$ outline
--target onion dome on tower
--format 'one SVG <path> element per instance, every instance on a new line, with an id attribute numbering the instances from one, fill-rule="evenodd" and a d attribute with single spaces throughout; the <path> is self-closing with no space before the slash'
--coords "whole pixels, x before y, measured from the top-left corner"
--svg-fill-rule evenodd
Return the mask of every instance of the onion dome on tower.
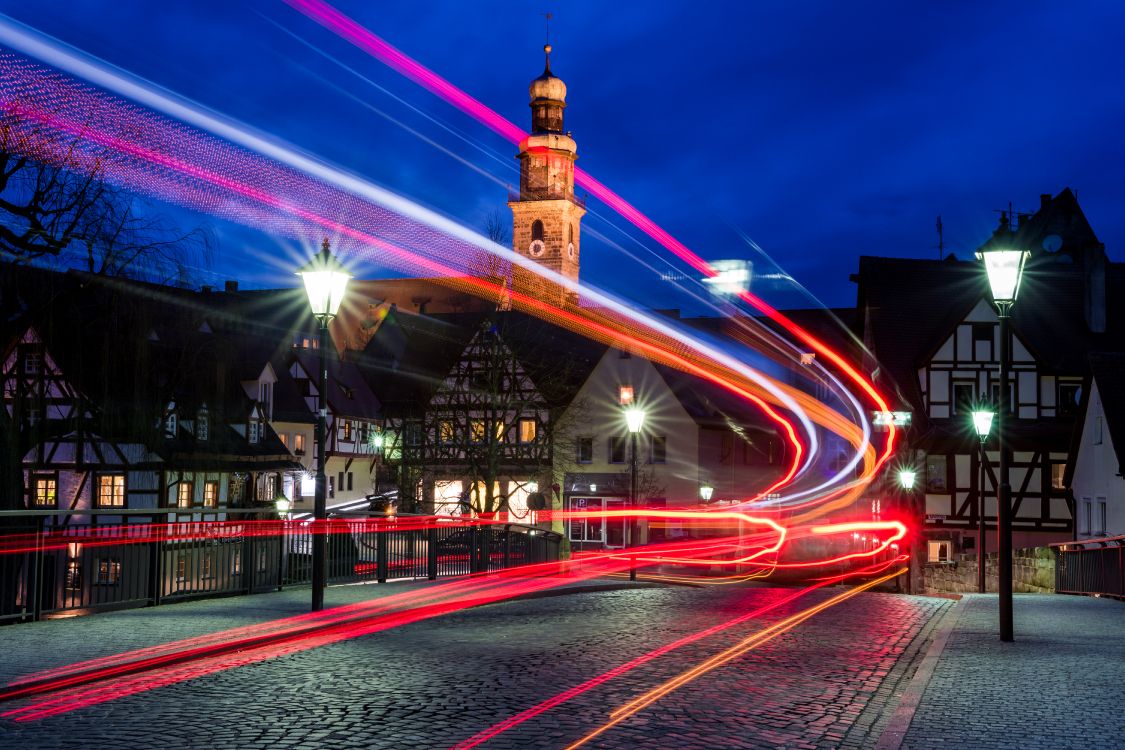
<path id="1" fill-rule="evenodd" d="M 544 48 L 546 59 L 545 69 L 542 75 L 532 81 L 529 88 L 530 98 L 530 106 L 532 110 L 532 133 L 554 133 L 563 134 L 563 113 L 567 91 L 565 83 L 550 71 L 550 55 L 552 48 L 550 44 L 546 44 Z"/>

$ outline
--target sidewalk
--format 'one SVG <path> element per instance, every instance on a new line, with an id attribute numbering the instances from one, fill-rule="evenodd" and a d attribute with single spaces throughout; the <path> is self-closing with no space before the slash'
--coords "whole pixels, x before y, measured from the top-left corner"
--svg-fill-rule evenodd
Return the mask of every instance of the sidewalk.
<path id="1" fill-rule="evenodd" d="M 944 616 L 928 652 L 879 745 L 880 749 L 965 748 L 988 750 L 1003 748 L 1125 748 L 1125 603 L 1113 600 L 1061 595 L 1016 595 L 1014 601 L 1015 642 L 1006 644 L 999 641 L 997 599 L 994 595 L 966 595 Z"/>

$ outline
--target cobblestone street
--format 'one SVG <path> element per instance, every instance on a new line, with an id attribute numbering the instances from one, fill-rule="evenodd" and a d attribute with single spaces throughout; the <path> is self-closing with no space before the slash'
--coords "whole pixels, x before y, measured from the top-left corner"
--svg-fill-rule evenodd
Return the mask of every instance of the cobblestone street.
<path id="1" fill-rule="evenodd" d="M 713 587 L 653 586 L 573 593 L 486 606 L 144 692 L 53 717 L 22 723 L 0 720 L 0 742 L 12 747 L 451 747 L 504 719 L 666 643 L 782 598 L 794 590 L 742 585 Z M 875 743 L 894 705 L 893 697 L 909 679 L 937 618 L 952 601 L 866 592 L 849 599 L 678 690 L 591 741 L 586 747 L 765 748 L 868 747 Z M 201 602 L 3 629 L 5 679 L 58 664 L 301 611 L 307 590 L 253 597 Z M 668 653 L 520 724 L 480 745 L 487 748 L 562 748 L 606 722 L 615 708 L 770 624 L 842 590 L 817 590 L 766 615 Z M 329 605 L 377 594 L 393 587 L 347 587 L 330 590 Z"/>

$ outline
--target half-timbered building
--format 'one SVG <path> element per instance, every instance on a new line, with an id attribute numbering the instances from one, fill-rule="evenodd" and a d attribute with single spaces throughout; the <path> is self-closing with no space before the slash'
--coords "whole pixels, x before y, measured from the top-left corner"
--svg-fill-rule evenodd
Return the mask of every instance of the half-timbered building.
<path id="1" fill-rule="evenodd" d="M 982 452 L 969 415 L 974 408 L 996 404 L 999 391 L 999 322 L 980 263 L 951 256 L 942 260 L 861 257 L 857 276 L 859 329 L 869 354 L 865 367 L 876 384 L 893 399 L 891 408 L 912 413 L 897 467 L 910 466 L 920 469 L 922 518 L 929 562 L 942 562 L 982 544 L 994 551 L 998 454 L 994 434 Z M 1014 543 L 1017 548 L 1070 539 L 1074 533 L 1074 502 L 1065 480 L 1081 399 L 1090 382 L 1087 354 L 1122 336 L 1123 267 L 1108 261 L 1103 247 L 1087 222 L 1071 190 L 1055 196 L 1043 195 L 1038 212 L 1013 218 L 1005 215 L 991 242 L 1031 251 L 1013 316 L 1011 330 L 1010 414 L 1005 415 L 1005 433 L 1010 453 Z M 983 541 L 976 530 L 982 509 L 987 530 Z M 886 492 L 895 493 L 893 481 L 888 477 Z"/>

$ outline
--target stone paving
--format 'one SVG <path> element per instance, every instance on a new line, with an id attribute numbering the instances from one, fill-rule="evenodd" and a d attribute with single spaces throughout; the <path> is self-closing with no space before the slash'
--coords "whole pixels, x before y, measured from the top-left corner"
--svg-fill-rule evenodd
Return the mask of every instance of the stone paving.
<path id="1" fill-rule="evenodd" d="M 1013 613 L 1015 641 L 1003 644 L 998 637 L 997 597 L 990 595 L 968 595 L 956 606 L 952 630 L 907 731 L 902 748 L 970 748 L 984 750 L 1040 748 L 1125 748 L 1125 603 L 1113 600 L 1059 595 L 1015 595 Z"/>
<path id="2" fill-rule="evenodd" d="M 667 642 L 777 600 L 793 590 L 750 585 L 709 587 L 655 586 L 628 588 L 615 588 L 490 605 L 136 694 L 54 717 L 22 723 L 0 718 L 0 746 L 14 747 L 448 748 L 501 720 Z M 910 678 L 938 615 L 953 604 L 946 600 L 863 592 L 666 697 L 585 745 L 591 748 L 824 748 L 873 746 L 894 707 L 895 695 Z M 0 629 L 0 673 L 6 679 L 50 666 L 298 612 L 307 604 L 308 589 L 233 599 L 205 601 Z M 562 748 L 605 722 L 612 709 L 783 617 L 843 590 L 837 588 L 814 592 L 763 617 L 667 654 L 527 721 L 481 745 L 485 748 Z M 330 588 L 329 605 L 402 590 L 402 585 Z"/>

